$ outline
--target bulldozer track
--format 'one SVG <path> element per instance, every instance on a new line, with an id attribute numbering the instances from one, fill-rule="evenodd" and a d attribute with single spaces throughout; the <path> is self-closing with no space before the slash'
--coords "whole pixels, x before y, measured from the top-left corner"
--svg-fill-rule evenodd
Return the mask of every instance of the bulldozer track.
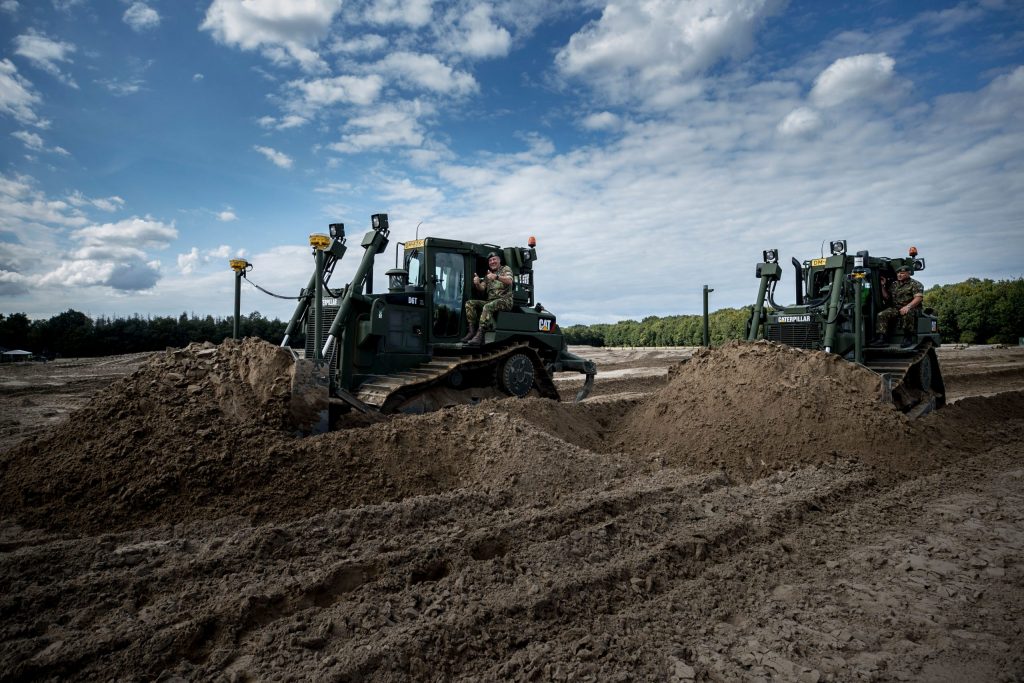
<path id="1" fill-rule="evenodd" d="M 560 400 L 560 396 L 538 353 L 527 342 L 518 342 L 468 356 L 435 356 L 431 361 L 407 370 L 390 374 L 370 376 L 352 393 L 359 401 L 384 413 L 394 412 L 401 404 L 419 394 L 423 394 L 441 386 L 457 371 L 462 372 L 478 371 L 491 365 L 496 371 L 501 361 L 517 353 L 523 353 L 530 358 L 534 366 L 534 386 L 542 397 Z"/>

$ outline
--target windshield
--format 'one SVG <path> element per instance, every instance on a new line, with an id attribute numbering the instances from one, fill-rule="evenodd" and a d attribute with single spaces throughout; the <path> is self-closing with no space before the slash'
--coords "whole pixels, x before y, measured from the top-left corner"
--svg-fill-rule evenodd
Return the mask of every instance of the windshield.
<path id="1" fill-rule="evenodd" d="M 417 287 L 423 285 L 422 264 L 422 255 L 418 250 L 414 250 L 406 254 L 406 268 L 408 272 L 408 284 Z"/>
<path id="2" fill-rule="evenodd" d="M 462 255 L 445 252 L 436 252 L 434 260 L 434 290 L 433 294 L 434 310 L 434 334 L 439 337 L 459 336 L 461 319 L 463 311 L 463 296 L 465 285 L 465 260 Z"/>

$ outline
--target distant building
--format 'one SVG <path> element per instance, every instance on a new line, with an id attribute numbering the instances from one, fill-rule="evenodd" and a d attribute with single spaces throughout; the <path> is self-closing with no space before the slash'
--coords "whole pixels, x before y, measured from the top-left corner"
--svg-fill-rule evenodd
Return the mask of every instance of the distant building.
<path id="1" fill-rule="evenodd" d="M 0 362 L 8 363 L 9 362 L 21 362 L 33 360 L 34 356 L 32 352 L 21 350 L 7 350 L 0 353 Z"/>

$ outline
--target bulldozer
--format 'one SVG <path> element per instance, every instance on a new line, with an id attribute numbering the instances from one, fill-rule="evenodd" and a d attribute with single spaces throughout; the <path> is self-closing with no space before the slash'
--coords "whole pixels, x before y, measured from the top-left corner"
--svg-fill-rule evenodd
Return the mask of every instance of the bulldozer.
<path id="1" fill-rule="evenodd" d="M 875 329 L 877 314 L 887 306 L 882 293 L 884 283 L 895 281 L 897 268 L 908 265 L 914 273 L 925 269 L 925 259 L 919 257 L 916 247 L 910 247 L 906 258 L 877 257 L 864 250 L 849 255 L 846 240 L 836 240 L 829 243 L 829 254 L 801 262 L 794 258 L 790 259 L 795 272 L 795 304 L 779 306 L 774 297 L 776 286 L 783 275 L 777 248 L 765 250 L 755 272 L 759 282 L 759 291 L 747 325 L 747 338 L 750 342 L 761 338 L 795 347 L 831 352 L 880 374 L 883 400 L 890 402 L 910 417 L 918 417 L 945 405 L 945 389 L 935 349 L 941 345 L 937 316 L 930 308 L 918 312 L 915 334 L 903 344 L 887 335 L 880 344 L 871 345 L 864 343 L 886 333 Z"/>
<path id="2" fill-rule="evenodd" d="M 288 343 L 301 329 L 305 335 L 305 349 L 292 349 L 295 361 L 292 379 L 292 421 L 300 431 L 325 432 L 339 415 L 349 412 L 420 413 L 488 398 L 537 396 L 561 400 L 552 378 L 557 371 L 576 371 L 586 376 L 576 401 L 584 399 L 592 389 L 597 365 L 570 352 L 555 316 L 536 300 L 534 266 L 538 257 L 535 238 L 529 238 L 527 247 L 506 247 L 434 237 L 419 238 L 395 244 L 395 266 L 387 272 L 388 292 L 372 292 L 374 260 L 389 246 L 388 214 L 375 214 L 360 244 L 364 251 L 350 283 L 334 290 L 330 285 L 331 276 L 348 249 L 343 223 L 330 224 L 328 233 L 309 236 L 315 265 L 307 286 L 302 290 L 280 346 L 291 348 Z M 466 335 L 465 302 L 475 295 L 471 278 L 487 273 L 487 255 L 496 251 L 513 272 L 512 309 L 499 312 L 481 344 L 473 345 L 460 341 Z"/>

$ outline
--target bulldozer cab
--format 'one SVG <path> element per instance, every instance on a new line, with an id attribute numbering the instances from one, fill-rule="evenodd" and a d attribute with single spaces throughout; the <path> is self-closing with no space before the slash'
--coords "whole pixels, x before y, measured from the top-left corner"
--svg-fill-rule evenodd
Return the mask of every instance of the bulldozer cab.
<path id="1" fill-rule="evenodd" d="M 465 301 L 482 296 L 473 287 L 473 274 L 484 276 L 488 270 L 488 253 L 498 252 L 501 256 L 502 265 L 508 265 L 513 273 L 513 300 L 517 310 L 534 305 L 532 267 L 536 254 L 535 249 L 503 248 L 490 244 L 477 244 L 437 238 L 425 238 L 404 243 L 403 268 L 392 271 L 399 276 L 391 281 L 390 292 L 422 293 L 427 309 L 430 343 L 456 343 L 465 333 Z"/>

